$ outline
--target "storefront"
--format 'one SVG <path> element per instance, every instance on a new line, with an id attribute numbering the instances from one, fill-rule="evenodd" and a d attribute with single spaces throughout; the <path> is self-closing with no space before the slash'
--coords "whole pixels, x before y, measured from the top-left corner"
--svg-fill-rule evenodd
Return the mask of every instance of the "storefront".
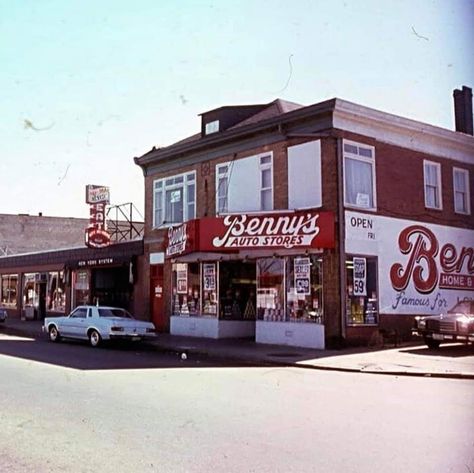
<path id="1" fill-rule="evenodd" d="M 144 252 L 142 240 L 122 243 L 99 249 L 81 248 L 26 254 L 0 258 L 0 306 L 7 309 L 11 318 L 42 319 L 47 316 L 63 315 L 80 304 L 93 304 L 108 305 L 126 308 L 139 316 L 143 310 L 139 298 L 135 297 L 135 293 L 139 288 L 138 260 Z"/>
<path id="2" fill-rule="evenodd" d="M 172 275 L 172 290 L 170 330 L 171 334 L 215 338 L 229 338 L 252 337 L 256 342 L 320 348 L 324 348 L 324 326 L 323 269 L 324 249 L 334 248 L 334 215 L 328 212 L 300 212 L 257 215 L 231 215 L 221 218 L 205 218 L 191 221 L 169 230 L 166 249 L 166 258 L 171 263 Z"/>
<path id="3" fill-rule="evenodd" d="M 458 301 L 474 299 L 474 231 L 465 229 L 411 221 L 355 212 L 346 212 L 345 218 L 346 236 L 346 322 L 349 336 L 355 336 L 378 326 L 382 328 L 395 328 L 400 332 L 409 332 L 413 324 L 413 317 L 419 315 L 436 315 L 452 308 Z"/>

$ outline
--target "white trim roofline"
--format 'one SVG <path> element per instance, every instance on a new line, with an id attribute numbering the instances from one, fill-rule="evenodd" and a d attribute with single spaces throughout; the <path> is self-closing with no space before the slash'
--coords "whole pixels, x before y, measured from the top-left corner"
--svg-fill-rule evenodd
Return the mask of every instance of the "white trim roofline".
<path id="1" fill-rule="evenodd" d="M 474 136 L 442 128 L 384 112 L 336 98 L 333 115 L 333 127 L 339 129 L 371 137 L 379 141 L 428 154 L 474 165 Z"/>

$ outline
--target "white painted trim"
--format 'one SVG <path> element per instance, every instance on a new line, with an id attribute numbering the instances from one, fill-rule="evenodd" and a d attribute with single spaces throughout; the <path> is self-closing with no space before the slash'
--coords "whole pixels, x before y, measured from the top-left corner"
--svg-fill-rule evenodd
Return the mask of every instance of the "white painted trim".
<path id="1" fill-rule="evenodd" d="M 377 190 L 376 172 L 375 147 L 370 145 L 354 141 L 343 139 L 342 147 L 343 161 L 343 170 L 344 184 L 343 188 L 344 200 L 344 206 L 348 208 L 358 209 L 366 211 L 377 211 Z M 372 174 L 372 193 L 373 207 L 361 207 L 347 201 L 346 196 L 346 152 L 348 158 L 372 165 L 371 166 Z M 344 145 L 347 144 L 359 147 L 370 149 L 372 153 L 372 158 L 369 158 L 344 151 Z"/>
<path id="2" fill-rule="evenodd" d="M 474 137 L 466 134 L 449 130 L 366 107 L 336 98 L 333 116 L 333 127 L 373 138 L 383 142 L 435 156 L 443 157 L 470 164 L 474 164 Z"/>
<path id="3" fill-rule="evenodd" d="M 428 160 L 423 160 L 423 184 L 425 207 L 429 209 L 438 210 L 443 210 L 442 184 L 441 173 L 441 165 L 440 163 Z M 426 190 L 426 165 L 434 166 L 437 170 L 437 176 L 436 174 L 437 182 L 437 190 L 439 203 L 439 207 L 428 205 L 427 201 Z"/>
<path id="4" fill-rule="evenodd" d="M 471 215 L 470 194 L 470 187 L 469 174 L 469 170 L 462 168 L 457 167 L 453 167 L 453 200 L 454 200 L 453 204 L 455 213 L 463 215 Z M 466 192 L 466 197 L 467 205 L 466 212 L 458 210 L 456 208 L 455 193 L 456 195 L 455 178 L 455 172 L 460 172 L 465 176 Z"/>

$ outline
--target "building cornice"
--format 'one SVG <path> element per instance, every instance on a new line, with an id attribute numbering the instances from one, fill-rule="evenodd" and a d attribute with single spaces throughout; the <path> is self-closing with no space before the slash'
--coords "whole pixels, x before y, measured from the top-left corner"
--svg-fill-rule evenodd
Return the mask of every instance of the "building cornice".
<path id="1" fill-rule="evenodd" d="M 420 122 L 366 107 L 336 98 L 333 116 L 333 127 L 339 129 L 374 138 L 379 141 L 435 156 L 451 159 L 469 164 L 474 164 L 474 137 L 469 135 Z"/>

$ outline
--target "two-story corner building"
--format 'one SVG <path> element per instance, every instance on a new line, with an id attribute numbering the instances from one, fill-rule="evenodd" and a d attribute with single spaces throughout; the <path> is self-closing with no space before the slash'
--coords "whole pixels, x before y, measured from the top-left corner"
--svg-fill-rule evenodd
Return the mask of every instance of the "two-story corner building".
<path id="1" fill-rule="evenodd" d="M 354 343 L 366 342 L 381 329 L 397 329 L 402 336 L 408 336 L 415 315 L 437 313 L 465 297 L 474 298 L 474 231 L 473 218 L 474 140 L 472 136 L 472 94 L 464 87 L 460 104 L 471 109 L 460 122 L 460 131 L 451 131 L 336 99 L 305 107 L 278 99 L 268 104 L 245 106 L 227 106 L 201 114 L 201 132 L 165 148 L 154 149 L 134 160 L 143 170 L 145 178 L 145 256 L 148 263 L 150 309 L 154 323 L 165 332 L 203 337 L 254 337 L 257 342 L 321 348 L 343 341 Z"/>

